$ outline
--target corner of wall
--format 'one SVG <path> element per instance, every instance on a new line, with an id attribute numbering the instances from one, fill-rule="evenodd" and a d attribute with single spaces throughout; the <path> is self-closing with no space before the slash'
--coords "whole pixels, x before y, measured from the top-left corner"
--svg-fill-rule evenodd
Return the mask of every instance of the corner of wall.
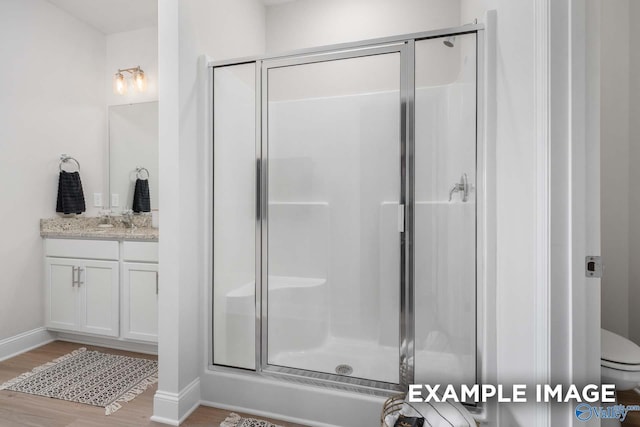
<path id="1" fill-rule="evenodd" d="M 158 390 L 154 396 L 154 412 L 151 421 L 169 425 L 178 426 L 192 414 L 200 404 L 201 396 L 200 385 L 200 378 L 197 378 L 189 384 L 178 393 L 174 393 Z"/>

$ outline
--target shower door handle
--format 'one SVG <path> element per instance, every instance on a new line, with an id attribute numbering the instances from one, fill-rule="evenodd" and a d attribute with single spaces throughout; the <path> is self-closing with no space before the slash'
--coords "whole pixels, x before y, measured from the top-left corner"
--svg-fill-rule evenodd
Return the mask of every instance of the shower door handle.
<path id="1" fill-rule="evenodd" d="M 398 207 L 398 219 L 397 217 L 398 222 L 397 224 L 398 228 L 398 232 L 403 233 L 404 233 L 405 229 L 405 205 L 403 204 L 399 204 Z"/>
<path id="2" fill-rule="evenodd" d="M 471 186 L 468 182 L 468 178 L 466 173 L 463 173 L 460 179 L 459 183 L 454 184 L 449 193 L 449 202 L 452 202 L 453 194 L 458 192 L 462 192 L 462 202 L 468 202 L 469 194 L 471 190 Z"/>
<path id="3" fill-rule="evenodd" d="M 255 199 L 256 207 L 256 217 L 257 221 L 261 221 L 261 205 L 260 207 L 261 199 L 260 195 L 261 193 L 261 160 L 257 158 L 256 163 L 256 185 L 255 189 L 256 193 L 256 201 Z"/>

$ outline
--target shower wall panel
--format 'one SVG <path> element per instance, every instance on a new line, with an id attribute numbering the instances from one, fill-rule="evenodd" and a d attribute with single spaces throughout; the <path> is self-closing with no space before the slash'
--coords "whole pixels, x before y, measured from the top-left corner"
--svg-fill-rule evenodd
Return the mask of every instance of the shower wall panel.
<path id="1" fill-rule="evenodd" d="M 293 206 L 304 203 L 327 210 L 328 220 L 322 224 L 308 222 L 308 226 L 313 228 L 326 237 L 309 244 L 326 249 L 323 275 L 317 275 L 317 269 L 299 273 L 311 277 L 327 277 L 330 291 L 331 336 L 358 339 L 376 339 L 381 316 L 378 310 L 381 284 L 397 283 L 399 276 L 398 264 L 399 254 L 397 219 L 397 208 L 399 188 L 399 133 L 398 92 L 385 92 L 276 102 L 270 103 L 270 121 L 279 124 L 286 118 L 286 125 L 271 126 L 270 139 L 278 142 L 270 147 L 270 203 Z M 291 270 L 302 264 L 313 264 L 311 254 L 302 262 L 300 254 L 289 256 L 291 247 L 278 242 L 295 240 L 298 228 L 279 227 L 271 236 L 278 240 L 271 242 L 270 252 L 279 259 L 288 259 Z M 385 263 L 395 266 L 385 280 L 379 280 L 380 247 L 387 249 Z M 381 205 L 386 202 L 395 202 L 395 211 L 381 224 Z M 397 305 L 394 310 L 386 312 L 387 326 L 396 327 L 395 334 L 397 342 L 397 318 L 390 319 L 392 313 L 397 313 Z M 283 213 L 274 212 L 270 220 L 284 224 Z M 390 240 L 381 245 L 381 233 L 389 230 Z M 273 262 L 271 267 L 282 272 L 282 264 Z M 388 286 L 397 295 L 397 288 Z"/>

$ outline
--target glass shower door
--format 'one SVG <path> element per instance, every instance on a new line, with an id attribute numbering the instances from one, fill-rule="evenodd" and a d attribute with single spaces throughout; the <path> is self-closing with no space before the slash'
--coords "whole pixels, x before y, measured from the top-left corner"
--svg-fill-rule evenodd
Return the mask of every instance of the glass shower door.
<path id="1" fill-rule="evenodd" d="M 256 245 L 256 112 L 256 73 L 256 64 L 250 63 L 218 67 L 213 72 L 214 105 L 213 184 L 213 287 L 213 313 L 212 317 L 213 341 L 212 363 L 216 365 L 255 370 L 256 366 Z"/>
<path id="2" fill-rule="evenodd" d="M 262 86 L 263 141 L 262 146 L 265 186 L 263 229 L 263 362 L 265 367 L 282 371 L 303 370 L 394 384 L 399 384 L 401 253 L 403 218 L 402 140 L 401 77 L 401 50 L 396 46 L 344 53 L 264 62 Z"/>
<path id="3" fill-rule="evenodd" d="M 415 362 L 414 374 L 416 383 L 476 384 L 476 264 L 478 163 L 476 132 L 477 102 L 476 82 L 477 78 L 476 35 L 472 33 L 451 37 L 422 40 L 415 43 L 415 189 L 414 222 Z"/>

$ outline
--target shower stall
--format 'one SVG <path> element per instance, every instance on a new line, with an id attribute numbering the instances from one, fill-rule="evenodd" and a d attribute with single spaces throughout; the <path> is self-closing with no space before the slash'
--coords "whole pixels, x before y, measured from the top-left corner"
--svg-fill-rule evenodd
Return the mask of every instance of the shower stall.
<path id="1" fill-rule="evenodd" d="M 247 370 L 284 379 L 377 393 L 400 390 L 413 383 L 475 384 L 479 376 L 480 308 L 478 298 L 482 275 L 483 151 L 480 122 L 483 27 L 475 24 L 457 28 L 320 48 L 272 56 L 211 63 L 213 160 L 213 238 L 210 365 L 213 370 Z"/>

